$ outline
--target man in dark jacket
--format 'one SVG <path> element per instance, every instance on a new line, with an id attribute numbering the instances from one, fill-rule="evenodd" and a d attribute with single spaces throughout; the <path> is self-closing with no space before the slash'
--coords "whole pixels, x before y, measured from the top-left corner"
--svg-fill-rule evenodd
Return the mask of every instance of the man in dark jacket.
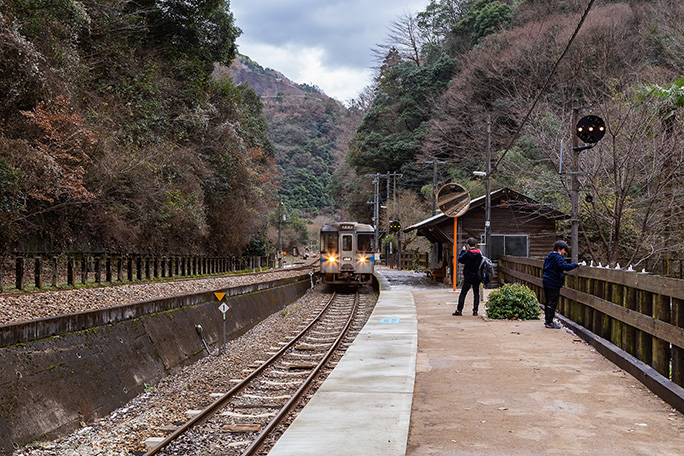
<path id="1" fill-rule="evenodd" d="M 464 280 L 459 297 L 457 309 L 452 315 L 461 316 L 465 301 L 466 296 L 471 287 L 473 288 L 474 299 L 473 304 L 473 315 L 478 316 L 479 300 L 479 291 L 480 279 L 478 271 L 482 259 L 482 255 L 480 251 L 477 247 L 477 240 L 470 237 L 467 241 L 467 246 L 464 245 L 457 258 L 458 263 L 464 264 L 463 272 Z"/>
<path id="2" fill-rule="evenodd" d="M 547 255 L 544 264 L 542 281 L 546 300 L 545 309 L 545 327 L 551 329 L 559 329 L 560 327 L 553 322 L 560 294 L 560 290 L 564 284 L 564 271 L 568 271 L 578 267 L 579 263 L 567 263 L 563 256 L 568 248 L 567 242 L 561 241 L 557 241 L 554 245 L 554 250 Z"/>

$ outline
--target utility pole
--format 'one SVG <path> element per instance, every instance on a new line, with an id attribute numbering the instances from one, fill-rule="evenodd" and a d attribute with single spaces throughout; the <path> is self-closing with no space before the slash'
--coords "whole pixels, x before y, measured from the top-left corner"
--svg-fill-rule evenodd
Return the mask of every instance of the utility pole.
<path id="1" fill-rule="evenodd" d="M 283 208 L 282 197 L 279 204 L 279 208 L 278 221 L 279 219 L 278 228 L 278 241 L 279 249 L 277 254 L 278 262 L 278 268 L 282 268 L 282 223 L 283 217 L 282 210 Z"/>
<path id="2" fill-rule="evenodd" d="M 436 210 L 437 188 L 437 164 L 445 164 L 446 162 L 437 160 L 436 155 L 432 160 L 422 162 L 428 164 L 433 164 L 433 173 L 432 196 L 432 216 L 436 215 Z"/>
<path id="3" fill-rule="evenodd" d="M 379 172 L 374 174 L 366 174 L 365 177 L 372 177 L 374 186 L 374 200 L 368 204 L 374 204 L 374 210 L 372 220 L 373 225 L 375 234 L 374 239 L 374 251 L 377 252 L 379 251 L 379 231 L 378 227 L 379 223 L 379 211 L 380 201 L 379 192 L 380 176 Z"/>
<path id="4" fill-rule="evenodd" d="M 489 114 L 487 120 L 487 135 L 486 158 L 486 185 L 485 230 L 485 250 L 487 258 L 491 258 L 491 114 Z"/>
<path id="5" fill-rule="evenodd" d="M 572 138 L 572 155 L 573 165 L 571 173 L 571 258 L 571 262 L 578 263 L 578 249 L 579 238 L 578 234 L 579 226 L 579 145 L 579 139 L 577 135 L 573 133 Z M 573 107 L 572 121 L 573 129 L 578 122 L 578 115 L 580 107 Z"/>
<path id="6" fill-rule="evenodd" d="M 485 227 L 484 231 L 485 235 L 485 256 L 491 259 L 491 172 L 491 114 L 489 114 L 487 121 L 486 161 L 485 171 L 475 171 L 472 173 L 476 176 L 485 178 L 486 191 L 485 202 Z"/>
<path id="7" fill-rule="evenodd" d="M 388 170 L 386 177 L 387 184 L 386 195 L 386 204 L 387 208 L 389 206 L 388 204 L 390 196 L 390 173 Z M 389 234 L 390 218 L 390 213 L 389 209 L 386 210 L 387 224 L 387 234 Z"/>

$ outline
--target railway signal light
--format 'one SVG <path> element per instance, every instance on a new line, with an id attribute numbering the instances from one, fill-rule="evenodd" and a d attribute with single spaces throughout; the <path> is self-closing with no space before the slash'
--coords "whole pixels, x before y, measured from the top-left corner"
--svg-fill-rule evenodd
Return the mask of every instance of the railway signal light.
<path id="1" fill-rule="evenodd" d="M 588 115 L 579 120 L 576 127 L 576 134 L 585 144 L 592 144 L 596 143 L 603 138 L 606 129 L 605 122 L 600 117 L 593 115 Z"/>
<path id="2" fill-rule="evenodd" d="M 399 221 L 391 221 L 389 225 L 390 231 L 395 232 L 397 232 L 401 230 L 401 225 Z"/>

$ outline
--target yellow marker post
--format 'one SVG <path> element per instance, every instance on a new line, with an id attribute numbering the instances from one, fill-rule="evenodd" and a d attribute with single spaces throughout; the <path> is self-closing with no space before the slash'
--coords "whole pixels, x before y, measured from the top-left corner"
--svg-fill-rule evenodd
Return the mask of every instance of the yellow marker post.
<path id="1" fill-rule="evenodd" d="M 218 309 L 222 312 L 223 316 L 223 344 L 221 349 L 222 353 L 225 348 L 226 342 L 226 313 L 229 309 L 229 307 L 226 303 L 222 303 Z M 219 302 L 225 297 L 226 293 L 214 292 L 215 295 Z"/>

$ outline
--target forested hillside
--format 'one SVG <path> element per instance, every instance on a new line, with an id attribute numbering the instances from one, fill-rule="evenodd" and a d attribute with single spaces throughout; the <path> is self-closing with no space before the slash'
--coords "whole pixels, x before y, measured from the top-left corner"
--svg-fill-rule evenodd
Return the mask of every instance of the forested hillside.
<path id="1" fill-rule="evenodd" d="M 317 240 L 320 223 L 341 218 L 336 207 L 334 173 L 344 167 L 344 160 L 348 150 L 348 143 L 360 120 L 361 110 L 357 107 L 347 108 L 338 101 L 327 96 L 316 87 L 293 82 L 273 69 L 264 68 L 246 56 L 239 55 L 227 71 L 235 82 L 248 84 L 261 96 L 264 114 L 268 124 L 269 137 L 274 145 L 279 173 L 278 188 L 289 223 L 284 226 L 285 235 L 284 246 L 291 247 L 306 245 L 309 239 Z M 270 219 L 276 222 L 275 210 Z M 305 224 L 310 225 L 310 230 L 306 230 Z"/>
<path id="2" fill-rule="evenodd" d="M 373 102 L 352 141 L 348 161 L 359 174 L 399 171 L 405 176 L 399 181 L 408 191 L 421 191 L 429 202 L 432 194 L 432 174 L 424 162 L 440 160 L 438 187 L 451 180 L 464 184 L 475 197 L 484 194 L 483 184 L 471 174 L 485 169 L 487 119 L 491 117 L 494 189 L 507 185 L 541 202 L 569 214 L 569 175 L 559 176 L 561 146 L 565 145 L 564 171 L 571 167 L 572 110 L 578 106 L 580 115 L 599 114 L 607 123 L 607 136 L 581 158 L 581 251 L 585 258 L 612 264 L 635 263 L 681 253 L 684 231 L 683 205 L 684 187 L 684 35 L 684 5 L 674 1 L 595 1 L 572 45 L 565 50 L 590 2 L 586 0 L 432 0 L 426 10 L 396 19 L 385 42 L 378 46 L 380 59 Z M 357 218 L 370 219 L 370 209 L 352 203 Z M 368 189 L 368 182 L 360 182 L 358 187 Z M 404 226 L 418 220 L 404 220 Z"/>
<path id="3" fill-rule="evenodd" d="M 433 192 L 448 181 L 463 183 L 474 197 L 484 194 L 484 184 L 472 172 L 484 170 L 487 121 L 491 118 L 494 189 L 506 186 L 569 215 L 570 176 L 558 173 L 571 167 L 572 113 L 600 115 L 607 123 L 606 137 L 580 158 L 582 256 L 611 264 L 643 262 L 680 254 L 684 233 L 684 4 L 671 0 L 431 0 L 424 11 L 408 12 L 390 25 L 386 41 L 377 45 L 376 81 L 348 108 L 309 85 L 300 85 L 236 52 L 235 39 L 240 33 L 224 0 L 151 2 L 32 0 L 0 0 L 0 250 L 56 250 L 263 253 L 281 212 L 287 213 L 286 246 L 303 245 L 325 217 L 372 221 L 373 175 L 392 173 L 397 179 L 381 179 L 382 221 L 400 220 L 405 227 L 430 215 Z M 576 38 L 574 34 L 589 4 L 590 8 Z M 437 160 L 437 185 L 433 188 L 433 164 Z"/>
<path id="4" fill-rule="evenodd" d="M 0 248 L 4 250 L 60 251 L 65 250 L 241 254 L 247 246 L 263 250 L 267 214 L 254 208 L 254 200 L 266 205 L 278 201 L 272 181 L 277 172 L 274 148 L 268 136 L 260 99 L 249 86 L 211 78 L 215 61 L 229 64 L 235 56 L 235 40 L 240 32 L 223 0 L 153 2 L 18 0 L 0 1 Z"/>

